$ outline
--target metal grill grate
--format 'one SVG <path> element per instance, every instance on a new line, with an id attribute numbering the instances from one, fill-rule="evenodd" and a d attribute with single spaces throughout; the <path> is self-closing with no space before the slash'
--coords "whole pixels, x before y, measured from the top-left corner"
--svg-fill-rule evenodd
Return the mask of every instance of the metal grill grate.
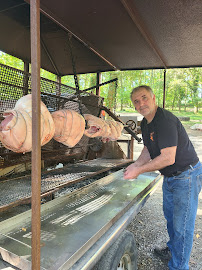
<path id="1" fill-rule="evenodd" d="M 16 181 L 15 180 L 11 181 L 7 181 L 1 182 L 0 201 L 0 207 L 5 206 L 3 205 L 8 205 L 14 202 L 31 197 L 31 179 L 27 177 L 20 179 Z M 42 178 L 41 183 L 41 192 L 44 193 L 48 191 L 58 187 L 63 184 L 86 176 L 86 175 L 90 175 L 90 173 L 91 172 L 87 173 L 83 172 L 85 173 L 73 173 L 53 175 L 45 178 Z"/>
<path id="2" fill-rule="evenodd" d="M 57 196 L 61 196 L 61 194 L 72 192 L 74 190 L 95 180 L 96 176 L 93 180 L 92 176 L 102 173 L 106 172 L 111 169 L 115 169 L 121 166 L 121 167 L 129 163 L 129 161 L 122 159 L 111 159 L 109 160 L 99 159 L 83 162 L 77 164 L 73 164 L 62 169 L 44 174 L 41 179 L 41 193 L 43 194 L 49 191 L 53 190 L 57 188 L 61 189 L 66 186 L 72 185 L 68 190 L 64 190 L 60 195 L 58 192 Z M 0 184 L 0 210 L 2 210 L 10 205 L 14 204 L 18 204 L 22 203 L 25 199 L 31 198 L 31 177 L 25 176 L 27 177 L 23 177 L 11 180 L 1 181 Z M 84 179 L 88 179 L 87 182 L 83 182 Z"/>

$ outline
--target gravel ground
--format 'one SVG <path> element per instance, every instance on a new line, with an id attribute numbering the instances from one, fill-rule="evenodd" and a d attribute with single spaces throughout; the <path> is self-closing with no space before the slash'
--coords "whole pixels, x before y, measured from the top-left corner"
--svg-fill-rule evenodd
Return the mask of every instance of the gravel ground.
<path id="1" fill-rule="evenodd" d="M 166 223 L 165 219 L 163 215 L 162 206 L 162 180 L 158 186 L 155 192 L 151 196 L 146 203 L 142 209 L 128 227 L 128 230 L 134 234 L 138 251 L 138 270 L 167 270 L 168 268 L 166 262 L 163 262 L 157 257 L 153 254 L 153 249 L 157 246 L 165 246 L 168 239 L 168 236 L 166 228 Z M 194 239 L 192 251 L 190 261 L 190 270 L 202 270 L 202 191 L 199 196 L 199 203 L 195 227 Z M 188 125 L 186 128 L 190 138 L 195 147 L 197 153 L 199 157 L 200 161 L 202 161 L 202 132 L 195 130 L 191 130 Z M 134 150 L 135 159 L 139 152 L 142 148 L 142 145 L 135 143 Z"/>

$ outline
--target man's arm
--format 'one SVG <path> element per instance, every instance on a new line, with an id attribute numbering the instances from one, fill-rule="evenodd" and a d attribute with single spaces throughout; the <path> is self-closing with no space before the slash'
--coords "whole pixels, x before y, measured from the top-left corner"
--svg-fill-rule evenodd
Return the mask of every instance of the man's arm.
<path id="1" fill-rule="evenodd" d="M 142 159 L 139 161 L 141 162 L 136 164 L 141 156 L 142 154 L 140 156 L 136 162 L 128 167 L 127 168 L 124 174 L 124 178 L 126 179 L 130 179 L 137 178 L 139 174 L 141 174 L 145 172 L 156 171 L 154 170 L 159 170 L 166 167 L 171 165 L 174 164 L 175 160 L 177 146 L 173 146 L 167 148 L 161 149 L 161 154 L 152 160 L 150 161 L 149 159 L 147 162 L 143 163 L 140 163 L 144 160 Z M 139 166 L 135 166 L 135 164 L 138 165 Z M 146 149 L 148 152 L 147 148 Z"/>
<path id="2" fill-rule="evenodd" d="M 131 172 L 133 171 L 135 167 L 139 167 L 146 163 L 148 163 L 151 159 L 149 152 L 146 146 L 145 145 L 140 155 L 136 161 L 128 166 L 125 171 L 125 175 L 124 173 L 125 176 L 126 172 Z"/>
<path id="3" fill-rule="evenodd" d="M 138 167 L 150 161 L 151 159 L 149 152 L 146 146 L 145 145 L 140 155 L 136 161 L 132 164 L 131 165 Z"/>

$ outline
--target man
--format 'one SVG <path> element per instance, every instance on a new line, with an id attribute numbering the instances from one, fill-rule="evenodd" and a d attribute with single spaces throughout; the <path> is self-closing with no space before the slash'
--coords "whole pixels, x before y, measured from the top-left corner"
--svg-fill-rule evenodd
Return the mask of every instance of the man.
<path id="1" fill-rule="evenodd" d="M 144 147 L 138 159 L 132 164 L 126 168 L 124 175 L 124 179 L 132 179 L 145 172 L 159 170 L 164 177 L 163 186 L 163 209 L 165 217 L 167 221 L 167 229 L 170 238 L 165 249 L 155 249 L 156 253 L 163 258 L 170 258 L 168 265 L 170 270 L 185 270 L 190 269 L 188 265 L 192 247 L 195 221 L 198 203 L 198 195 L 201 189 L 202 175 L 202 166 L 184 128 L 178 118 L 173 115 L 172 113 L 157 106 L 155 102 L 155 95 L 150 87 L 144 85 L 133 89 L 131 93 L 131 99 L 136 110 L 144 116 L 141 125 Z"/>

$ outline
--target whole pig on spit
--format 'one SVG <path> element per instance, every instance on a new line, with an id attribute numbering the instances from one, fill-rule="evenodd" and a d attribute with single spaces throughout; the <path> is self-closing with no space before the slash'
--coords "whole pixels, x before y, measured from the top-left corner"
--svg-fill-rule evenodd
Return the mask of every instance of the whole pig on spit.
<path id="1" fill-rule="evenodd" d="M 117 121 L 111 120 L 106 120 L 106 121 L 102 119 L 89 114 L 84 114 L 84 117 L 87 122 L 87 128 L 84 133 L 87 136 L 92 138 L 97 137 L 102 137 L 103 142 L 112 141 L 114 141 L 118 139 L 121 135 L 121 133 L 123 128 L 123 124 Z"/>
<path id="2" fill-rule="evenodd" d="M 21 153 L 30 152 L 32 149 L 32 94 L 27 94 L 29 95 L 24 96 L 17 101 L 15 106 L 13 110 L 8 110 L 3 113 L 4 119 L 0 124 L 0 140 L 4 146 L 8 149 L 12 150 L 14 152 Z M 43 102 L 41 100 L 41 146 L 42 146 L 49 142 L 52 138 L 54 134 L 55 130 L 55 126 L 52 117 L 50 113 Z"/>
<path id="3" fill-rule="evenodd" d="M 114 141 L 118 140 L 118 139 L 121 135 L 121 133 L 123 129 L 123 124 L 117 121 L 111 120 L 106 120 L 106 123 L 109 125 L 110 129 L 110 134 L 107 136 L 103 137 L 103 142 L 108 141 Z"/>
<path id="4" fill-rule="evenodd" d="M 55 131 L 54 136 L 53 138 L 57 141 L 69 147 L 74 147 L 81 139 L 84 133 L 85 127 L 85 119 L 80 114 L 73 110 L 70 110 L 65 109 L 57 111 L 56 111 L 52 113 L 52 117 L 55 124 Z"/>
<path id="5" fill-rule="evenodd" d="M 109 126 L 108 126 L 104 120 L 93 115 L 89 114 L 84 114 L 84 117 L 87 123 L 87 128 L 84 133 L 86 136 L 92 138 L 97 137 L 101 137 L 106 134 L 109 134 L 110 132 Z"/>

